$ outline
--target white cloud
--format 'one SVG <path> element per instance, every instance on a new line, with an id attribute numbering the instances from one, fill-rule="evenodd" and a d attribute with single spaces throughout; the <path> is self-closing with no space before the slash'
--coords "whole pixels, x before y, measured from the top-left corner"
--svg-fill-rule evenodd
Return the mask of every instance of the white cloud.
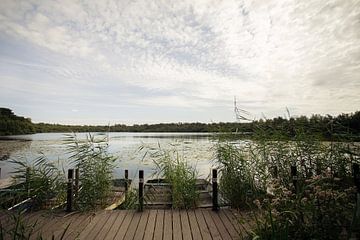
<path id="1" fill-rule="evenodd" d="M 286 106 L 294 108 L 300 114 L 355 111 L 359 103 L 360 87 L 359 79 L 360 75 L 360 4 L 357 0 L 309 1 L 219 1 L 87 1 L 4 1 L 0 11 L 0 32 L 13 39 L 37 46 L 43 50 L 44 66 L 21 59 L 10 59 L 0 56 L 3 61 L 17 63 L 19 68 L 26 67 L 46 71 L 53 80 L 46 85 L 59 84 L 56 77 L 64 81 L 76 81 L 79 86 L 94 86 L 90 93 L 95 94 L 95 87 L 104 86 L 115 89 L 125 85 L 141 89 L 145 96 L 139 100 L 134 99 L 135 93 L 127 102 L 146 106 L 195 107 L 210 107 L 222 103 L 229 105 L 234 94 L 244 104 L 243 108 L 250 108 L 265 112 L 281 111 Z M 79 87 L 68 90 L 81 95 L 85 94 Z M 167 92 L 165 97 L 156 95 L 157 91 Z M 56 60 L 50 59 L 50 55 L 58 56 Z M 7 81 L 4 74 L 2 81 Z"/>

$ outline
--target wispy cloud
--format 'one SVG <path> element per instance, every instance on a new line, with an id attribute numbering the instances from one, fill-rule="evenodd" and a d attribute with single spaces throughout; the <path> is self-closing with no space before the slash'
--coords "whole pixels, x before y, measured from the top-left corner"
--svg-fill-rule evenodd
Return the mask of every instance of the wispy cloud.
<path id="1" fill-rule="evenodd" d="M 177 116 L 186 121 L 232 121 L 232 99 L 235 95 L 242 107 L 259 115 L 263 112 L 268 115 L 282 115 L 285 107 L 290 107 L 295 114 L 334 113 L 357 110 L 360 102 L 360 4 L 358 0 L 310 1 L 196 1 L 39 1 L 32 0 L 25 1 L 3 0 L 0 5 L 0 80 L 2 85 L 0 99 L 3 105 L 17 109 L 24 114 L 28 114 L 38 121 L 61 122 L 64 118 L 68 122 L 91 121 L 87 123 L 101 123 L 99 115 L 110 116 L 113 121 L 143 122 L 150 121 L 177 121 L 169 116 Z M 149 112 L 149 108 L 159 116 L 138 119 L 137 111 Z M 46 117 L 38 112 L 39 108 L 59 112 Z M 95 116 L 78 117 L 85 110 L 90 113 L 92 108 Z M 114 112 L 111 106 L 119 106 L 119 111 L 126 111 L 127 115 Z M 219 109 L 230 112 L 225 116 Z M 161 113 L 166 109 L 170 114 Z M 67 111 L 73 115 L 64 115 Z"/>

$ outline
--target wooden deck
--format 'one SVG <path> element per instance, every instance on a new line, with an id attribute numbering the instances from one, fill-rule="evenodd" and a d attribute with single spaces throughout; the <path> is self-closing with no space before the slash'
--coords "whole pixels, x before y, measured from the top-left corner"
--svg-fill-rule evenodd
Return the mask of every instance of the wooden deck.
<path id="1" fill-rule="evenodd" d="M 43 239 L 51 239 L 53 235 L 58 240 L 64 234 L 63 239 L 111 239 L 162 240 L 179 240 L 202 239 L 206 240 L 215 239 L 240 239 L 245 232 L 244 227 L 239 225 L 240 213 L 234 210 L 227 209 L 223 209 L 218 212 L 214 212 L 209 209 L 179 210 L 150 209 L 143 212 L 138 212 L 134 210 L 125 210 L 101 211 L 94 213 L 76 213 L 70 214 L 61 213 L 55 214 L 42 211 L 33 213 L 25 214 L 23 220 L 28 226 L 33 226 L 32 239 L 36 239 L 40 234 Z M 7 220 L 7 216 L 2 215 L 0 219 L 1 223 L 6 230 L 13 228 L 13 222 Z"/>

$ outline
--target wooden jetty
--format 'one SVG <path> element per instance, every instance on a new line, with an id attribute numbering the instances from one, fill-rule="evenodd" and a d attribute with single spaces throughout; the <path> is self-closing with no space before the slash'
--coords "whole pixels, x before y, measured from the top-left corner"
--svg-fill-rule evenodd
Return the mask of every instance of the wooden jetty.
<path id="1" fill-rule="evenodd" d="M 172 191 L 171 184 L 166 182 L 165 179 L 152 179 L 147 181 L 144 185 L 144 196 L 145 202 L 144 204 L 145 208 L 157 208 L 155 209 L 164 208 L 172 208 Z M 196 179 L 196 190 L 199 195 L 198 204 L 197 202 L 197 207 L 201 208 L 212 207 L 212 188 L 211 183 L 204 179 Z"/>
<path id="2" fill-rule="evenodd" d="M 64 234 L 63 239 L 108 239 L 165 240 L 174 240 L 181 239 L 185 240 L 233 239 L 241 239 L 241 236 L 245 236 L 247 225 L 240 225 L 240 220 L 246 221 L 247 216 L 235 210 L 227 209 L 222 209 L 218 211 L 204 209 L 182 210 L 160 209 L 147 209 L 142 212 L 134 210 L 122 210 L 106 211 L 104 210 L 92 213 L 75 213 L 67 214 L 63 212 L 57 213 L 50 213 L 47 211 L 40 211 L 32 213 L 25 213 L 22 220 L 29 226 L 33 226 L 32 234 L 30 239 L 36 239 L 40 236 L 44 239 L 60 239 Z M 5 230 L 9 230 L 14 227 L 15 223 L 8 220 L 9 216 L 2 214 L 0 217 L 1 224 Z M 9 234 L 5 239 L 10 238 Z"/>

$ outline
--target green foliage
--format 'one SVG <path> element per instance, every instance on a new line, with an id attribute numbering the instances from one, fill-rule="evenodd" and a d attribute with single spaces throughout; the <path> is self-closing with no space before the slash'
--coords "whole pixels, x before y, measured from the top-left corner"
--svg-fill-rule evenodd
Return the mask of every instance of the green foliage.
<path id="1" fill-rule="evenodd" d="M 249 163 L 246 159 L 243 150 L 229 143 L 222 143 L 217 146 L 217 159 L 219 166 L 219 171 L 221 180 L 219 186 L 220 191 L 223 198 L 233 207 L 240 208 L 249 207 L 247 206 L 252 203 L 252 198 L 258 194 L 259 190 L 255 184 L 254 174 Z"/>
<path id="2" fill-rule="evenodd" d="M 237 132 L 238 134 L 230 136 L 234 138 L 241 139 L 252 137 L 254 138 L 260 128 L 266 134 L 262 136 L 271 139 L 276 139 L 280 136 L 276 133 L 280 132 L 283 138 L 292 139 L 298 135 L 298 131 L 303 132 L 307 135 L 316 135 L 323 140 L 340 141 L 360 141 L 360 111 L 348 114 L 341 114 L 335 117 L 328 115 L 324 116 L 318 115 L 313 115 L 310 117 L 302 116 L 295 118 L 288 116 L 288 119 L 280 117 L 270 119 L 239 123 L 240 122 L 199 123 L 167 123 L 134 125 L 130 126 L 122 124 L 116 124 L 112 126 L 68 125 L 41 123 L 33 124 L 30 119 L 16 116 L 10 109 L 4 108 L 0 108 L 0 136 L 5 135 L 22 134 L 48 132 Z"/>
<path id="3" fill-rule="evenodd" d="M 312 177 L 306 180 L 301 191 L 296 194 L 275 181 L 273 185 L 274 187 L 273 196 L 268 196 L 260 201 L 256 200 L 257 205 L 262 211 L 262 216 L 258 217 L 256 227 L 253 232 L 253 236 L 262 239 L 347 239 L 351 234 L 351 222 L 355 205 L 354 196 L 355 188 L 344 188 L 342 179 L 333 177 L 328 173 Z"/>
<path id="4" fill-rule="evenodd" d="M 10 135 L 35 133 L 35 131 L 34 127 L 30 119 L 22 117 L 16 116 L 10 109 L 4 108 L 0 108 L 0 136 Z"/>
<path id="5" fill-rule="evenodd" d="M 125 209 L 127 210 L 132 209 L 137 209 L 138 199 L 138 190 L 136 189 L 130 189 L 126 194 L 125 201 L 117 208 L 122 210 Z"/>
<path id="6" fill-rule="evenodd" d="M 15 169 L 13 178 L 17 182 L 21 183 L 22 187 L 18 193 L 23 198 L 31 197 L 33 200 L 33 207 L 38 208 L 46 208 L 46 204 L 50 201 L 54 201 L 54 204 L 62 202 L 65 198 L 66 183 L 64 173 L 63 171 L 60 171 L 56 164 L 50 161 L 43 155 L 37 158 L 31 163 L 21 160 L 11 160 L 11 162 L 15 164 Z"/>
<path id="7" fill-rule="evenodd" d="M 318 134 L 309 134 L 306 130 L 294 128 L 294 136 L 291 141 L 278 130 L 273 130 L 270 137 L 266 129 L 259 128 L 251 141 L 243 142 L 222 142 L 218 147 L 218 162 L 222 170 L 220 181 L 220 191 L 233 207 L 240 207 L 250 202 L 259 207 L 260 211 L 256 211 L 255 218 L 256 225 L 249 233 L 252 238 L 259 239 L 347 239 L 351 233 L 355 204 L 354 191 L 351 173 L 351 163 L 360 163 L 360 147 L 358 143 L 350 142 L 324 142 Z M 297 179 L 294 183 L 290 171 L 291 166 L 297 166 Z M 239 194 L 229 194 L 238 191 L 244 193 L 248 191 L 257 193 L 246 196 Z M 224 169 L 231 169 L 225 172 Z M 236 169 L 241 169 L 237 173 Z"/>
<path id="8" fill-rule="evenodd" d="M 7 239 L 25 240 L 30 239 L 31 236 L 35 227 L 36 223 L 35 223 L 31 225 L 26 223 L 23 219 L 23 213 L 21 212 L 17 212 L 19 213 L 9 214 L 8 226 L 12 226 L 10 228 L 6 228 L 4 227 L 2 222 L 0 222 L 0 240 Z"/>
<path id="9" fill-rule="evenodd" d="M 192 167 L 184 160 L 179 156 L 177 152 L 171 152 L 160 149 L 153 155 L 155 158 L 154 162 L 157 167 L 157 175 L 165 177 L 165 181 L 171 184 L 173 208 L 186 209 L 195 207 L 197 203 L 199 196 L 196 190 L 196 184 L 197 174 L 196 169 Z"/>
<path id="10" fill-rule="evenodd" d="M 70 159 L 75 166 L 79 168 L 80 178 L 79 180 L 82 187 L 77 200 L 78 208 L 81 210 L 85 210 L 94 209 L 105 206 L 108 197 L 111 192 L 112 182 L 112 174 L 116 158 L 108 153 L 108 139 L 106 135 L 100 134 L 95 136 L 95 135 L 88 134 L 86 140 L 81 140 L 77 139 L 76 134 L 68 135 L 64 141 L 66 145 L 68 153 L 70 154 Z"/>

